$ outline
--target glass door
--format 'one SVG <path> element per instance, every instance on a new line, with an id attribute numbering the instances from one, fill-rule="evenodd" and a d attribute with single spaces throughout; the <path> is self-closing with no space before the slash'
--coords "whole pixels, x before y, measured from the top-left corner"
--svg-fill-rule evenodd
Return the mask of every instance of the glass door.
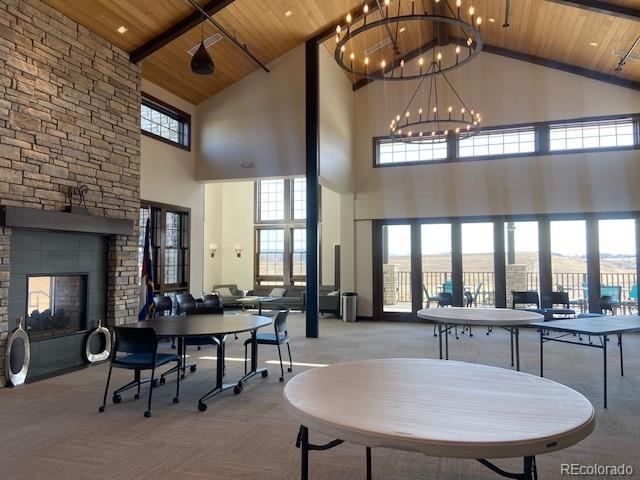
<path id="1" fill-rule="evenodd" d="M 403 312 L 408 313 L 412 312 L 412 270 L 411 225 L 407 224 L 400 225 L 383 225 L 382 230 L 382 286 L 383 290 L 382 301 L 382 312 Z"/>
<path id="2" fill-rule="evenodd" d="M 636 250 L 635 219 L 604 219 L 598 221 L 600 264 L 600 283 L 601 295 L 604 299 L 603 305 L 609 313 L 624 314 L 637 314 L 638 308 L 638 292 L 636 264 Z"/>
<path id="3" fill-rule="evenodd" d="M 483 222 L 481 223 L 461 223 L 462 264 L 463 270 L 463 305 L 478 307 L 493 307 L 495 303 L 494 247 L 493 230 L 493 222 Z"/>
<path id="4" fill-rule="evenodd" d="M 421 234 L 422 298 L 421 304 L 425 308 L 431 308 L 449 303 L 449 293 L 452 297 L 452 261 L 451 224 L 421 224 Z"/>
<path id="5" fill-rule="evenodd" d="M 588 311 L 587 255 L 586 230 L 586 220 L 559 220 L 550 222 L 550 226 L 552 285 L 552 291 L 563 291 L 568 293 L 570 303 L 572 307 L 579 311 L 584 312 Z"/>

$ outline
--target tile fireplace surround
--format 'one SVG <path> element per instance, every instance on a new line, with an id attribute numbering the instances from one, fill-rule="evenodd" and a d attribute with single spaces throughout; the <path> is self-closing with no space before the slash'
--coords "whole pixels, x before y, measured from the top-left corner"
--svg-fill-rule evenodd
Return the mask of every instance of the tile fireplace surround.
<path id="1" fill-rule="evenodd" d="M 68 188 L 87 184 L 86 204 L 93 216 L 134 220 L 133 234 L 110 235 L 107 240 L 106 321 L 113 325 L 135 320 L 138 305 L 137 232 L 140 180 L 140 141 L 139 114 L 141 83 L 140 67 L 130 62 L 127 54 L 38 0 L 0 0 L 0 92 L 0 206 L 26 207 L 54 212 L 64 210 Z M 0 227 L 0 358 L 4 358 L 8 332 L 15 322 L 9 316 L 11 274 L 11 227 Z M 4 362 L 0 362 L 0 385 L 4 385 Z"/>

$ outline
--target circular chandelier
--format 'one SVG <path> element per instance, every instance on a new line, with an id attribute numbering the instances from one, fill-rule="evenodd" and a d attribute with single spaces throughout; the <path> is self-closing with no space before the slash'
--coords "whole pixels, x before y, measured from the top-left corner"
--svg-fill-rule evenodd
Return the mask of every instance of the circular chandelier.
<path id="1" fill-rule="evenodd" d="M 482 49 L 483 41 L 480 31 L 482 18 L 476 15 L 475 8 L 471 6 L 463 12 L 462 0 L 455 0 L 455 11 L 447 0 L 434 0 L 430 2 L 411 0 L 366 0 L 356 17 L 350 13 L 346 14 L 345 23 L 337 25 L 335 38 L 336 44 L 334 56 L 339 66 L 352 75 L 373 80 L 403 80 L 423 78 L 447 72 L 466 64 L 479 54 Z M 455 52 L 445 56 L 440 52 L 437 69 L 431 68 L 421 56 L 416 65 L 409 69 L 410 61 L 421 54 L 423 49 L 428 50 L 442 44 L 438 38 L 409 53 L 402 53 L 400 47 L 403 40 L 400 36 L 401 32 L 408 31 L 419 36 L 424 31 L 430 29 L 435 33 L 444 27 L 450 28 L 457 35 Z M 373 48 L 358 48 L 366 43 L 367 35 L 376 30 L 381 31 L 385 37 Z M 386 57 L 382 50 L 388 44 L 392 45 L 393 53 L 387 52 Z M 433 8 L 429 11 L 425 3 L 431 3 Z"/>
<path id="2" fill-rule="evenodd" d="M 427 69 L 430 73 L 430 77 L 423 76 L 405 108 L 394 117 L 389 124 L 389 136 L 396 141 L 408 143 L 418 143 L 448 136 L 450 134 L 455 134 L 463 138 L 471 136 L 477 132 L 482 119 L 481 114 L 475 109 L 468 105 L 449 80 L 446 74 L 440 70 L 438 54 L 434 53 L 434 57 Z M 433 73 L 441 73 L 438 77 Z"/>

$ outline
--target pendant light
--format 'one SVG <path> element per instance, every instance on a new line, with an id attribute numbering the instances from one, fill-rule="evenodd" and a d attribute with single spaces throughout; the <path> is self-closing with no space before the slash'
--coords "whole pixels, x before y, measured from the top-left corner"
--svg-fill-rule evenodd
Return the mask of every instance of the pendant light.
<path id="1" fill-rule="evenodd" d="M 214 64 L 213 60 L 207 51 L 204 45 L 204 23 L 205 19 L 204 12 L 204 0 L 202 9 L 203 17 L 201 25 L 201 43 L 191 60 L 191 68 L 192 72 L 201 75 L 208 75 L 214 73 Z"/>

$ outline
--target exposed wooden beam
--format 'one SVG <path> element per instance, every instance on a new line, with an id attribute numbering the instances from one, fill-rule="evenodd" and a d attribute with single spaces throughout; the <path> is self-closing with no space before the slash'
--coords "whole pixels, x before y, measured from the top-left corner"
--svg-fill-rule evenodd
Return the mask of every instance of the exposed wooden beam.
<path id="1" fill-rule="evenodd" d="M 557 61 L 544 58 L 491 45 L 484 44 L 483 51 L 494 54 L 543 66 L 559 70 L 616 85 L 636 90 L 640 90 L 640 82 L 593 70 Z"/>
<path id="2" fill-rule="evenodd" d="M 165 31 L 148 41 L 144 44 L 130 53 L 130 62 L 137 63 L 155 52 L 172 41 L 178 38 L 201 23 L 204 19 L 200 11 L 195 11 Z M 235 0 L 211 0 L 203 7 L 208 15 L 213 15 L 233 3 Z"/>
<path id="3" fill-rule="evenodd" d="M 640 10 L 610 3 L 598 0 L 547 0 L 547 1 L 558 4 L 577 8 L 601 14 L 608 15 L 635 21 L 640 21 Z"/>
<path id="4" fill-rule="evenodd" d="M 406 55 L 397 58 L 391 63 L 390 68 L 386 71 L 393 71 L 400 66 L 401 60 L 404 60 L 406 64 L 423 53 L 433 49 L 437 44 L 436 39 L 432 39 Z M 354 83 L 353 90 L 355 91 L 369 84 L 375 80 L 368 78 L 362 78 Z M 375 76 L 381 73 L 380 69 L 379 69 L 371 74 Z"/>

